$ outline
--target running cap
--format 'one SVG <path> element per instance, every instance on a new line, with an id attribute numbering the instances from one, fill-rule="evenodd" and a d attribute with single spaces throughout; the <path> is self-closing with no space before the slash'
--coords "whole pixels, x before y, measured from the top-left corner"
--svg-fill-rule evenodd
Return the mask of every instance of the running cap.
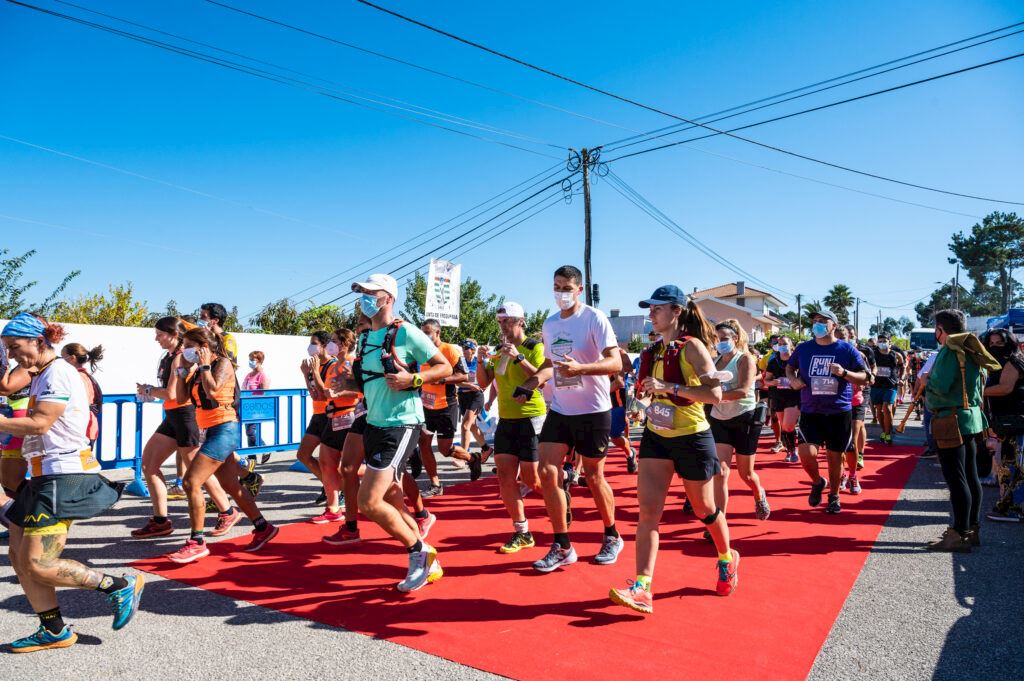
<path id="1" fill-rule="evenodd" d="M 817 311 L 810 315 L 811 319 L 816 316 L 820 316 L 826 318 L 834 323 L 838 324 L 838 321 L 834 313 L 827 309 L 823 309 Z"/>
<path id="2" fill-rule="evenodd" d="M 376 273 L 370 275 L 365 282 L 356 282 L 352 284 L 352 290 L 354 291 L 361 287 L 363 289 L 369 291 L 383 291 L 397 299 L 398 287 L 396 280 L 391 275 L 380 273 Z"/>
<path id="3" fill-rule="evenodd" d="M 462 342 L 462 347 L 466 349 L 473 350 L 477 349 L 477 344 L 470 340 L 466 340 Z"/>
<path id="4" fill-rule="evenodd" d="M 46 330 L 46 324 L 36 316 L 28 312 L 21 312 L 8 322 L 0 333 L 0 336 L 10 337 L 33 338 L 43 337 Z"/>
<path id="5" fill-rule="evenodd" d="M 656 289 L 649 299 L 640 301 L 639 307 L 644 308 L 648 308 L 652 305 L 673 304 L 684 306 L 689 302 L 686 294 L 678 287 L 674 285 L 665 285 Z"/>
<path id="6" fill-rule="evenodd" d="M 511 317 L 512 318 L 525 319 L 525 312 L 523 307 L 521 304 L 514 302 L 505 302 L 497 311 L 496 319 L 501 320 Z"/>

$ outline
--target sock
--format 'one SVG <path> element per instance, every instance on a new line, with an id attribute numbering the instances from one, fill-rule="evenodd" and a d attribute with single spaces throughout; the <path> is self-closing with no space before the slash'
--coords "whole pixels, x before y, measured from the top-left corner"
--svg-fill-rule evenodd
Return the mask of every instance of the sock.
<path id="1" fill-rule="evenodd" d="M 528 520 L 524 520 L 520 521 L 513 521 L 514 532 L 525 534 L 529 532 Z"/>
<path id="2" fill-rule="evenodd" d="M 345 521 L 345 528 L 351 532 L 357 531 L 357 521 L 353 520 L 351 521 Z"/>
<path id="3" fill-rule="evenodd" d="M 571 546 L 568 533 L 555 533 L 554 536 L 555 542 L 563 549 L 569 549 Z"/>
<path id="4" fill-rule="evenodd" d="M 730 552 L 723 554 L 719 554 L 718 558 L 719 562 L 731 562 L 731 552 Z"/>
<path id="5" fill-rule="evenodd" d="M 152 518 L 155 523 L 162 524 L 166 523 L 168 521 L 168 517 L 166 516 L 160 516 L 154 515 Z"/>
<path id="6" fill-rule="evenodd" d="M 640 584 L 646 589 L 644 590 L 650 591 L 652 578 L 650 576 L 642 575 L 637 575 L 635 581 L 635 582 Z"/>
<path id="7" fill-rule="evenodd" d="M 619 537 L 619 534 L 616 529 L 614 523 L 610 526 L 604 528 L 604 536 L 609 537 Z"/>
<path id="8" fill-rule="evenodd" d="M 190 533 L 190 540 L 194 541 L 200 544 L 205 543 L 205 534 L 203 530 L 192 530 Z"/>
<path id="9" fill-rule="evenodd" d="M 789 432 L 783 431 L 781 435 L 781 439 L 787 452 L 791 452 L 795 450 L 796 446 L 796 440 L 794 431 Z"/>
<path id="10" fill-rule="evenodd" d="M 257 532 L 262 532 L 268 527 L 268 523 L 264 517 L 261 515 L 252 521 L 254 528 Z"/>
<path id="11" fill-rule="evenodd" d="M 421 540 L 417 540 L 417 542 L 412 546 L 407 548 L 407 553 L 414 553 L 419 552 L 423 550 L 423 543 Z"/>
<path id="12" fill-rule="evenodd" d="M 109 595 L 113 592 L 128 586 L 128 582 L 125 578 L 104 574 L 96 590 Z"/>
<path id="13" fill-rule="evenodd" d="M 218 516 L 222 517 L 224 516 L 228 516 L 232 515 L 235 511 L 234 507 L 233 506 L 229 506 L 227 510 L 222 512 L 218 512 Z"/>
<path id="14" fill-rule="evenodd" d="M 425 508 L 423 510 L 414 512 L 414 517 L 417 519 L 423 519 L 428 518 L 429 514 Z"/>
<path id="15" fill-rule="evenodd" d="M 60 633 L 66 627 L 59 607 L 52 609 L 37 613 L 41 624 L 48 632 L 55 635 Z"/>

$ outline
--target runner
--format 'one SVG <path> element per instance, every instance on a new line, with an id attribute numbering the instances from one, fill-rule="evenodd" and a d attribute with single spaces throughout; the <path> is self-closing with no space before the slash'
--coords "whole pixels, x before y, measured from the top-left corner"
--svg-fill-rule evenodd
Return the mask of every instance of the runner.
<path id="1" fill-rule="evenodd" d="M 363 395 L 353 388 L 351 369 L 354 359 L 355 333 L 347 329 L 338 329 L 332 335 L 325 351 L 330 355 L 339 357 L 338 361 L 328 362 L 324 382 L 324 394 L 327 399 L 324 412 L 325 425 L 320 437 L 319 462 L 325 493 L 325 512 L 312 518 L 312 524 L 324 524 L 345 520 L 345 515 L 341 508 L 344 499 L 339 497 L 343 485 L 341 467 L 342 452 L 348 435 L 355 421 L 365 411 L 358 409 Z"/>
<path id="2" fill-rule="evenodd" d="M 500 495 L 513 524 L 513 535 L 499 549 L 500 553 L 510 554 L 535 546 L 535 539 L 530 531 L 523 501 L 523 490 L 540 492 L 538 473 L 538 442 L 546 411 L 542 391 L 524 389 L 522 385 L 537 373 L 544 362 L 544 347 L 541 341 L 526 336 L 525 311 L 520 304 L 509 301 L 498 309 L 497 316 L 504 341 L 497 349 L 498 358 L 488 360 L 485 347 L 478 350 L 477 378 L 480 387 L 485 391 L 493 382 L 497 384 L 499 423 L 494 437 L 497 471 Z"/>
<path id="3" fill-rule="evenodd" d="M 716 404 L 721 398 L 721 390 L 714 376 L 715 368 L 708 349 L 716 335 L 694 303 L 676 286 L 666 285 L 657 289 L 650 298 L 639 303 L 641 308 L 649 308 L 653 328 L 662 338 L 642 352 L 638 389 L 652 396 L 646 427 L 641 440 L 637 494 L 639 514 L 636 536 L 636 577 L 626 589 L 610 589 L 609 596 L 613 602 L 643 613 L 653 612 L 652 580 L 659 544 L 659 525 L 674 474 L 682 478 L 685 491 L 696 513 L 712 536 L 718 555 L 717 593 L 722 596 L 730 595 L 738 585 L 739 553 L 730 547 L 726 516 L 715 504 L 712 480 L 719 468 L 714 439 L 705 415 L 704 404 Z"/>
<path id="4" fill-rule="evenodd" d="M 27 468 L 27 462 L 22 453 L 23 438 L 11 433 L 5 433 L 6 437 L 0 437 L 0 480 L 4 493 L 9 499 L 13 500 L 19 487 L 25 479 Z M 7 410 L 4 410 L 10 418 L 22 418 L 27 416 L 31 387 L 31 375 L 26 367 L 8 365 L 6 372 L 0 379 L 0 395 L 7 396 Z"/>
<path id="5" fill-rule="evenodd" d="M 60 558 L 73 520 L 93 518 L 117 502 L 122 488 L 99 475 L 100 465 L 90 449 L 86 433 L 89 411 L 84 386 L 74 367 L 60 360 L 52 347 L 64 337 L 63 327 L 24 311 L 7 323 L 0 335 L 11 359 L 33 374 L 27 415 L 14 418 L 0 417 L 0 431 L 23 438 L 23 456 L 31 465 L 32 480 L 22 482 L 8 514 L 11 522 L 9 556 L 25 595 L 41 623 L 35 633 L 8 644 L 12 653 L 25 653 L 72 646 L 78 637 L 63 620 L 55 587 L 97 590 L 107 595 L 114 610 L 113 628 L 118 631 L 130 622 L 137 610 L 145 586 L 142 575 L 117 576 L 98 572 L 76 561 Z"/>
<path id="6" fill-rule="evenodd" d="M 352 284 L 353 290 L 362 294 L 359 301 L 360 308 L 372 321 L 372 330 L 360 335 L 355 373 L 362 383 L 367 407 L 367 424 L 363 438 L 366 452 L 366 473 L 358 492 L 359 510 L 405 547 L 409 555 L 408 575 L 396 586 L 401 592 L 411 592 L 444 576 L 435 548 L 423 541 L 417 524 L 407 511 L 400 484 L 424 421 L 423 406 L 416 389 L 452 374 L 451 363 L 420 330 L 395 318 L 394 309 L 397 299 L 397 282 L 388 274 L 373 274 L 366 281 Z M 412 373 L 407 369 L 419 364 L 419 371 Z"/>
<path id="7" fill-rule="evenodd" d="M 847 340 L 854 344 L 864 363 L 868 374 L 868 382 L 864 386 L 856 385 L 852 386 L 851 410 L 852 426 L 852 437 L 845 454 L 846 467 L 844 468 L 840 482 L 840 490 L 847 490 L 854 495 L 859 495 L 862 490 L 858 472 L 864 467 L 864 450 L 867 438 L 865 421 L 866 415 L 865 392 L 874 378 L 871 368 L 873 365 L 855 344 L 856 338 L 850 334 L 850 326 L 844 327 L 837 326 L 834 335 L 837 340 Z"/>
<path id="8" fill-rule="evenodd" d="M 841 510 L 839 491 L 844 455 L 852 438 L 852 382 L 861 385 L 866 383 L 869 375 L 859 353 L 850 342 L 835 340 L 833 333 L 837 323 L 835 316 L 831 311 L 825 310 L 811 314 L 813 340 L 801 342 L 787 361 L 787 377 L 792 387 L 801 391 L 801 412 L 798 429 L 799 443 L 798 449 L 801 462 L 812 483 L 808 502 L 811 507 L 820 505 L 822 493 L 827 484 L 830 492 L 826 512 L 837 515 Z M 818 452 L 821 447 L 825 448 L 829 477 L 827 481 L 819 475 Z"/>
<path id="9" fill-rule="evenodd" d="M 761 374 L 762 385 L 768 389 L 769 394 L 771 394 L 771 388 L 763 383 L 764 372 L 767 371 L 769 363 L 778 356 L 778 347 L 781 336 L 777 334 L 772 334 L 769 338 L 769 352 L 767 352 L 758 359 L 756 365 L 758 370 Z M 784 444 L 781 437 L 781 425 L 776 412 L 771 409 L 771 426 L 775 439 L 771 449 L 771 453 L 778 453 L 784 449 Z"/>
<path id="10" fill-rule="evenodd" d="M 425 383 L 421 390 L 425 421 L 423 429 L 419 436 L 419 450 L 423 465 L 430 479 L 430 486 L 421 496 L 428 497 L 443 495 L 443 487 L 438 476 L 436 460 L 433 451 L 433 439 L 436 434 L 438 451 L 446 457 L 469 463 L 471 481 L 479 480 L 482 470 L 482 458 L 480 453 L 471 453 L 462 447 L 453 444 L 456 430 L 459 423 L 459 400 L 456 387 L 468 383 L 468 369 L 461 350 L 458 346 L 440 341 L 441 325 L 436 319 L 426 319 L 420 328 L 453 368 L 452 374 L 429 384 Z M 482 403 L 482 393 L 478 391 L 470 394 L 479 395 Z"/>
<path id="11" fill-rule="evenodd" d="M 791 356 L 793 348 L 793 341 L 782 335 L 777 342 L 777 351 L 769 361 L 765 374 L 765 382 L 769 389 L 770 401 L 780 427 L 780 438 L 786 452 L 785 463 L 798 463 L 796 428 L 800 413 L 800 392 L 792 388 L 786 373 L 786 364 Z"/>
<path id="12" fill-rule="evenodd" d="M 201 487 L 211 476 L 215 476 L 225 491 L 234 498 L 239 507 L 252 522 L 254 527 L 250 542 L 242 551 L 257 552 L 278 534 L 278 528 L 267 522 L 261 514 L 252 495 L 237 479 L 237 456 L 234 451 L 240 442 L 241 435 L 237 412 L 239 392 L 234 365 L 228 357 L 219 336 L 207 328 L 196 328 L 185 331 L 180 360 L 197 367 L 190 374 L 185 367 L 179 367 L 172 378 L 176 383 L 171 391 L 172 396 L 189 395 L 196 408 L 196 424 L 205 431 L 205 439 L 198 453 L 187 468 L 183 483 L 188 497 L 191 532 L 183 547 L 167 556 L 174 563 L 188 563 L 209 555 L 204 532 L 205 502 Z"/>
<path id="13" fill-rule="evenodd" d="M 99 436 L 99 419 L 102 413 L 103 393 L 98 383 L 94 377 L 96 366 L 103 358 L 103 346 L 96 346 L 90 350 L 78 343 L 69 343 L 62 348 L 60 356 L 77 370 L 85 388 L 90 411 L 89 424 L 87 428 L 87 436 L 90 441 L 90 447 L 94 446 L 96 440 Z M 85 364 L 89 365 L 87 370 Z"/>
<path id="14" fill-rule="evenodd" d="M 630 442 L 626 412 L 629 401 L 629 393 L 627 385 L 627 379 L 633 372 L 632 364 L 626 351 L 620 348 L 619 353 L 622 364 L 621 370 L 611 377 L 611 388 L 610 395 L 612 403 L 610 439 L 612 444 L 622 449 L 626 454 L 627 472 L 634 475 L 637 471 L 637 459 Z"/>
<path id="15" fill-rule="evenodd" d="M 551 407 L 540 434 L 539 471 L 546 509 L 554 531 L 554 542 L 545 557 L 532 564 L 540 572 L 550 572 L 561 566 L 575 563 L 578 557 L 567 532 L 571 517 L 571 499 L 569 491 L 560 486 L 560 469 L 570 449 L 582 458 L 582 468 L 604 527 L 603 545 L 593 562 L 604 565 L 615 563 L 624 543 L 615 527 L 615 509 L 613 493 L 604 476 L 604 463 L 610 436 L 611 420 L 610 375 L 620 372 L 622 363 L 614 331 L 604 313 L 581 302 L 583 276 L 574 266 L 563 266 L 554 272 L 554 296 L 560 310 L 548 318 L 543 325 L 545 360 L 540 371 L 522 384 L 525 390 L 534 390 L 553 377 L 554 386 Z"/>
<path id="16" fill-rule="evenodd" d="M 846 325 L 846 339 L 854 344 L 865 363 L 869 376 L 869 382 L 862 386 L 853 386 L 852 414 L 853 420 L 853 440 L 851 445 L 856 453 L 856 471 L 862 470 L 864 466 L 864 459 L 867 440 L 866 418 L 869 401 L 871 383 L 874 379 L 874 372 L 876 371 L 875 354 L 872 348 L 858 341 L 856 329 L 853 325 Z"/>
<path id="17" fill-rule="evenodd" d="M 176 317 L 169 316 L 158 319 L 155 325 L 155 340 L 165 352 L 158 365 L 157 385 L 137 384 L 137 394 L 145 401 L 161 399 L 165 417 L 144 446 L 142 468 L 154 513 L 144 526 L 131 532 L 132 538 L 141 539 L 172 535 L 173 526 L 168 513 L 168 490 L 161 468 L 171 454 L 177 452 L 186 464 L 190 464 L 203 440 L 195 416 L 195 406 L 191 403 L 180 382 L 172 379 L 180 369 L 187 371 L 187 378 L 191 377 L 194 368 L 188 366 L 181 356 L 181 347 L 187 326 Z M 221 536 L 231 529 L 241 518 L 241 514 L 232 507 L 226 494 L 216 478 L 210 478 L 204 486 L 218 510 L 217 524 L 210 536 Z"/>
<path id="18" fill-rule="evenodd" d="M 478 343 L 473 339 L 465 339 L 462 344 L 464 358 L 468 373 L 469 380 L 458 384 L 458 400 L 461 417 L 461 424 L 460 428 L 463 448 L 468 451 L 471 446 L 471 436 L 475 439 L 480 449 L 482 463 L 486 462 L 492 453 L 491 447 L 486 443 L 486 439 L 477 422 L 477 417 L 485 410 L 485 399 L 484 390 L 475 384 L 477 376 L 477 357 Z"/>
<path id="19" fill-rule="evenodd" d="M 870 395 L 871 403 L 879 407 L 882 426 L 880 441 L 884 444 L 892 444 L 892 438 L 894 411 L 900 378 L 900 356 L 891 350 L 889 337 L 885 334 L 878 334 L 874 360 L 876 365 L 875 378 L 872 384 Z"/>
<path id="20" fill-rule="evenodd" d="M 330 366 L 337 362 L 337 358 L 328 351 L 338 349 L 336 344 L 330 347 L 330 334 L 319 329 L 310 336 L 310 343 L 307 349 L 308 357 L 301 362 L 300 369 L 313 405 L 313 413 L 298 447 L 297 458 L 323 485 L 323 479 L 319 462 L 312 454 L 321 443 L 321 437 L 326 428 L 330 427 L 330 422 L 325 413 L 328 401 L 326 393 L 325 379 Z M 313 503 L 318 505 L 327 501 L 325 488 L 323 486 L 320 493 Z"/>
<path id="21" fill-rule="evenodd" d="M 755 414 L 757 404 L 753 384 L 757 373 L 755 360 L 748 352 L 747 335 L 736 319 L 728 319 L 714 326 L 717 338 L 715 370 L 730 373 L 734 378 L 720 385 L 721 395 L 720 401 L 712 405 L 710 420 L 719 466 L 714 478 L 714 497 L 717 508 L 726 515 L 729 498 L 728 481 L 733 454 L 737 455 L 737 469 L 741 479 L 751 490 L 755 503 L 755 514 L 758 520 L 767 520 L 771 512 L 765 491 L 755 470 L 756 451 L 763 422 L 758 423 Z M 711 534 L 705 529 L 705 539 L 711 540 Z"/>
<path id="22" fill-rule="evenodd" d="M 227 320 L 228 316 L 225 306 L 219 303 L 205 303 L 201 305 L 199 317 L 195 324 L 200 327 L 207 327 L 223 338 L 223 345 L 228 357 L 233 363 L 237 364 L 237 342 L 233 335 L 224 329 L 223 325 Z"/>

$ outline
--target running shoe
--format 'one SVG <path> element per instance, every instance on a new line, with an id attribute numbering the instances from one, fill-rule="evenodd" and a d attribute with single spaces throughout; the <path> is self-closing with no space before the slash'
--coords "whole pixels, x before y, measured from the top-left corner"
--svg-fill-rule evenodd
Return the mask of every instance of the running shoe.
<path id="1" fill-rule="evenodd" d="M 558 543 L 554 543 L 545 557 L 533 563 L 533 567 L 540 572 L 547 573 L 551 572 L 561 566 L 566 566 L 577 562 L 577 555 L 573 546 L 567 549 L 562 549 Z"/>
<path id="2" fill-rule="evenodd" d="M 1011 511 L 1002 511 L 994 510 L 985 515 L 987 519 L 995 522 L 1012 523 L 1019 523 L 1024 522 L 1024 518 L 1019 513 Z"/>
<path id="3" fill-rule="evenodd" d="M 684 500 L 683 509 L 682 509 L 684 514 L 688 514 L 690 515 L 694 514 L 694 510 L 692 504 L 688 498 Z"/>
<path id="4" fill-rule="evenodd" d="M 426 518 L 416 518 L 416 520 L 421 539 L 426 539 L 430 530 L 434 525 L 437 519 L 436 516 L 428 511 Z"/>
<path id="5" fill-rule="evenodd" d="M 442 484 L 434 484 L 432 483 L 426 490 L 421 493 L 421 497 L 427 498 L 437 496 L 443 496 L 444 492 L 444 488 Z"/>
<path id="6" fill-rule="evenodd" d="M 631 474 L 635 474 L 637 472 L 638 468 L 637 456 L 634 454 L 628 454 L 627 457 L 627 472 Z"/>
<path id="7" fill-rule="evenodd" d="M 531 548 L 535 546 L 535 541 L 531 532 L 515 532 L 512 536 L 499 550 L 502 554 L 511 554 L 527 548 Z"/>
<path id="8" fill-rule="evenodd" d="M 830 494 L 828 497 L 828 503 L 826 508 L 826 512 L 830 514 L 839 514 L 841 511 L 841 506 L 840 502 L 839 495 L 834 495 Z"/>
<path id="9" fill-rule="evenodd" d="M 256 552 L 261 549 L 278 534 L 280 528 L 268 523 L 262 532 L 253 529 L 252 536 L 250 543 L 241 550 L 247 552 Z"/>
<path id="10" fill-rule="evenodd" d="M 434 583 L 444 576 L 444 572 L 442 567 L 440 561 L 435 558 L 435 559 L 431 566 L 427 581 L 428 585 Z"/>
<path id="11" fill-rule="evenodd" d="M 981 485 L 988 487 L 998 487 L 999 485 L 998 481 L 994 475 L 991 474 L 987 476 L 980 479 Z"/>
<path id="12" fill-rule="evenodd" d="M 734 592 L 738 585 L 738 567 L 740 560 L 740 555 L 735 549 L 730 549 L 731 561 L 718 561 L 717 566 L 718 571 L 717 592 L 718 596 L 727 596 Z"/>
<path id="13" fill-rule="evenodd" d="M 264 484 L 264 479 L 262 475 L 255 473 L 253 478 L 247 481 L 242 481 L 243 486 L 248 490 L 253 498 L 256 498 L 260 492 Z"/>
<path id="14" fill-rule="evenodd" d="M 132 531 L 131 536 L 137 539 L 141 539 L 167 536 L 173 533 L 173 525 L 171 521 L 167 520 L 162 523 L 158 523 L 152 517 L 147 520 L 146 526 Z"/>
<path id="15" fill-rule="evenodd" d="M 651 593 L 642 583 L 634 581 L 628 581 L 629 585 L 627 589 L 610 589 L 609 596 L 613 603 L 624 606 L 641 613 L 649 614 L 653 612 L 653 598 Z"/>
<path id="16" fill-rule="evenodd" d="M 486 463 L 490 459 L 493 454 L 493 449 L 490 445 L 484 444 L 480 451 L 480 455 L 482 463 Z"/>
<path id="17" fill-rule="evenodd" d="M 419 589 L 429 582 L 433 566 L 437 559 L 437 550 L 424 542 L 421 551 L 416 551 L 409 554 L 409 566 L 405 579 L 398 583 L 397 589 L 405 594 Z"/>
<path id="18" fill-rule="evenodd" d="M 167 486 L 167 496 L 168 500 L 179 500 L 187 498 L 185 492 L 181 485 L 176 484 Z"/>
<path id="19" fill-rule="evenodd" d="M 261 464 L 265 464 L 269 462 L 271 455 L 270 453 L 266 453 L 261 456 L 260 461 Z"/>
<path id="20" fill-rule="evenodd" d="M 849 486 L 849 490 L 851 494 L 856 495 L 861 494 L 862 490 L 859 480 L 858 476 L 855 475 L 850 477 Z"/>
<path id="21" fill-rule="evenodd" d="M 849 483 L 850 476 L 847 470 L 843 470 L 841 477 L 839 489 L 842 491 L 846 489 Z"/>
<path id="22" fill-rule="evenodd" d="M 119 630 L 126 626 L 134 616 L 138 609 L 145 583 L 144 577 L 140 574 L 123 577 L 129 582 L 126 586 L 108 595 L 113 609 L 114 617 L 112 626 L 113 630 Z"/>
<path id="23" fill-rule="evenodd" d="M 576 480 L 576 474 L 575 469 L 571 463 L 568 462 L 563 465 L 563 489 L 568 490 Z"/>
<path id="24" fill-rule="evenodd" d="M 167 558 L 173 562 L 180 564 L 186 564 L 208 556 L 210 552 L 205 542 L 201 543 L 189 538 L 181 549 L 167 555 Z"/>
<path id="25" fill-rule="evenodd" d="M 339 510 L 333 512 L 328 509 L 326 509 L 324 513 L 313 517 L 309 520 L 313 524 L 327 524 L 333 522 L 345 521 L 345 513 L 340 507 Z"/>
<path id="26" fill-rule="evenodd" d="M 571 495 L 568 489 L 563 490 L 566 502 L 566 525 L 567 527 L 571 525 L 573 519 L 571 505 Z"/>
<path id="27" fill-rule="evenodd" d="M 482 459 L 480 453 L 472 453 L 468 465 L 470 472 L 470 481 L 476 481 L 482 476 Z"/>
<path id="28" fill-rule="evenodd" d="M 933 459 L 937 458 L 937 452 L 927 449 L 920 454 L 920 458 L 925 459 Z"/>
<path id="29" fill-rule="evenodd" d="M 799 463 L 799 457 L 796 452 L 789 452 L 785 457 L 784 461 L 788 463 Z"/>
<path id="30" fill-rule="evenodd" d="M 325 488 L 321 486 L 321 489 L 318 495 L 314 501 L 314 504 L 317 505 L 325 504 L 327 499 Z"/>
<path id="31" fill-rule="evenodd" d="M 74 645 L 77 640 L 77 636 L 67 624 L 59 634 L 53 634 L 40 625 L 36 632 L 29 636 L 16 640 L 9 644 L 9 648 L 12 653 L 27 653 L 50 649 L 66 648 Z"/>
<path id="32" fill-rule="evenodd" d="M 349 531 L 343 524 L 335 534 L 323 537 L 322 541 L 328 544 L 338 546 L 359 542 L 361 539 L 358 529 Z"/>
<path id="33" fill-rule="evenodd" d="M 858 452 L 857 457 L 856 470 L 859 471 L 864 468 L 864 452 Z"/>
<path id="34" fill-rule="evenodd" d="M 248 473 L 252 473 L 255 469 L 257 462 L 255 456 L 248 456 L 244 458 L 244 462 L 240 461 L 240 464 L 246 469 Z"/>
<path id="35" fill-rule="evenodd" d="M 215 527 L 210 533 L 210 537 L 218 537 L 224 535 L 240 521 L 243 515 L 238 509 L 232 507 L 232 512 L 228 514 L 218 514 L 217 522 Z"/>
<path id="36" fill-rule="evenodd" d="M 770 451 L 773 453 L 779 453 L 784 449 L 785 445 L 780 441 L 774 443 Z"/>
<path id="37" fill-rule="evenodd" d="M 758 520 L 766 520 L 770 517 L 771 509 L 766 497 L 766 493 L 762 489 L 762 494 L 760 498 L 755 501 L 755 515 Z"/>
<path id="38" fill-rule="evenodd" d="M 607 565 L 614 564 L 624 546 L 624 542 L 620 536 L 615 537 L 605 536 L 603 542 L 602 548 L 595 557 L 594 562 L 601 565 Z"/>
<path id="39" fill-rule="evenodd" d="M 520 482 L 519 489 L 520 497 L 525 499 L 534 489 L 524 483 Z"/>
<path id="40" fill-rule="evenodd" d="M 817 483 L 813 483 L 811 487 L 811 491 L 808 497 L 808 502 L 809 506 L 814 507 L 820 505 L 823 491 L 827 483 L 824 478 L 819 477 L 819 481 Z"/>
<path id="41" fill-rule="evenodd" d="M 409 472 L 413 479 L 417 479 L 421 475 L 423 468 L 422 459 L 418 451 L 412 455 L 409 460 Z"/>

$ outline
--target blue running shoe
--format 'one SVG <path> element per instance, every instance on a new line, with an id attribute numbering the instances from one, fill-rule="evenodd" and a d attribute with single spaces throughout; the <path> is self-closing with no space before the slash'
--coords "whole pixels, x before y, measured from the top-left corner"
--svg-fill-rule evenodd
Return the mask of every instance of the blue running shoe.
<path id="1" fill-rule="evenodd" d="M 119 630 L 128 624 L 135 614 L 139 605 L 144 587 L 144 577 L 140 575 L 124 577 L 128 582 L 127 586 L 110 594 L 109 598 L 114 610 L 114 618 L 112 626 L 113 630 Z"/>
<path id="2" fill-rule="evenodd" d="M 15 653 L 27 653 L 50 649 L 65 648 L 72 646 L 77 640 L 77 636 L 67 624 L 59 634 L 52 634 L 41 625 L 33 635 L 16 640 L 9 644 L 10 652 Z"/>

